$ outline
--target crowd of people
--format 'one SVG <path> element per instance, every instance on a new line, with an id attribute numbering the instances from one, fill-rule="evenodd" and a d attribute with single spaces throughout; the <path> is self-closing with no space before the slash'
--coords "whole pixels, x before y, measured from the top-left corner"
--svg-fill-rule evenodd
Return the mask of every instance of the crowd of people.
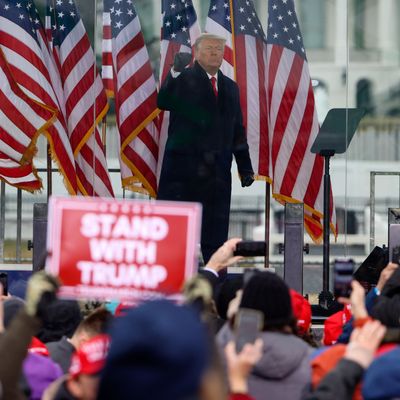
<path id="1" fill-rule="evenodd" d="M 376 287 L 366 294 L 364 288 L 353 280 L 351 298 L 339 300 L 344 304 L 343 310 L 326 319 L 324 335 L 320 344 L 312 335 L 310 304 L 302 295 L 290 289 L 278 275 L 268 271 L 256 271 L 244 285 L 242 277 L 227 279 L 222 283 L 218 280 L 219 271 L 236 262 L 240 257 L 233 255 L 239 239 L 230 239 L 214 253 L 205 267 L 200 270 L 198 275 L 186 283 L 179 303 L 165 299 L 149 300 L 135 306 L 120 305 L 112 310 L 109 304 L 99 304 L 86 311 L 77 301 L 57 299 L 58 280 L 42 271 L 33 274 L 28 283 L 24 300 L 12 295 L 2 297 L 0 304 L 0 398 L 6 400 L 33 399 L 55 400 L 68 399 L 90 400 L 99 399 L 193 400 L 252 399 L 258 400 L 291 399 L 321 400 L 330 399 L 392 399 L 400 397 L 400 350 L 398 344 L 400 328 L 400 270 L 397 264 L 389 263 L 382 272 Z M 262 323 L 255 338 L 239 348 L 237 335 L 238 315 L 244 310 L 253 310 L 262 316 Z"/>

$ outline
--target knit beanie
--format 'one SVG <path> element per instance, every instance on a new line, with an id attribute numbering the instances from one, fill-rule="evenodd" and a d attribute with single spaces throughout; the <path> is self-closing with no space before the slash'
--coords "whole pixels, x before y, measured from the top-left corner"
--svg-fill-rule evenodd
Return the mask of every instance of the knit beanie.
<path id="1" fill-rule="evenodd" d="M 148 302 L 130 310 L 115 321 L 111 333 L 111 344 L 105 367 L 102 373 L 98 398 L 100 400 L 123 400 L 131 398 L 138 400 L 160 399 L 167 400 L 179 400 L 192 398 L 198 393 L 202 377 L 207 365 L 209 356 L 207 331 L 196 312 L 187 306 L 178 306 L 168 301 L 162 300 Z"/>
<path id="2" fill-rule="evenodd" d="M 240 307 L 254 309 L 263 312 L 264 316 L 264 328 L 280 327 L 286 325 L 291 325 L 294 318 L 293 314 L 289 289 L 285 282 L 277 274 L 266 271 L 255 274 L 245 286 Z"/>
<path id="3" fill-rule="evenodd" d="M 77 301 L 69 300 L 63 300 L 57 299 L 46 308 L 46 312 L 42 319 L 43 325 L 41 330 L 37 336 L 44 343 L 60 340 L 64 335 L 71 338 L 82 319 L 82 317 L 79 305 Z"/>

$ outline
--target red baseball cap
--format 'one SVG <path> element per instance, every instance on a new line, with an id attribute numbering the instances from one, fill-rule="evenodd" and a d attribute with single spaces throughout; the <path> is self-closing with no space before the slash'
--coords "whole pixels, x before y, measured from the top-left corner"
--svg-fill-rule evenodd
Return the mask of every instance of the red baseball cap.
<path id="1" fill-rule="evenodd" d="M 305 334 L 309 330 L 311 323 L 311 306 L 307 299 L 304 298 L 301 294 L 294 290 L 290 288 L 290 293 L 293 313 L 297 320 L 297 326 L 298 330 L 301 335 Z"/>
<path id="2" fill-rule="evenodd" d="M 28 350 L 30 353 L 34 353 L 39 354 L 45 356 L 49 356 L 49 352 L 45 344 L 37 338 L 35 337 L 33 337 L 29 346 Z"/>
<path id="3" fill-rule="evenodd" d="M 73 378 L 82 374 L 91 375 L 99 373 L 104 365 L 109 346 L 109 337 L 105 334 L 97 335 L 97 336 L 82 344 L 82 346 L 73 354 L 69 371 L 70 374 Z"/>
<path id="4" fill-rule="evenodd" d="M 336 343 L 343 330 L 343 326 L 350 320 L 351 316 L 351 312 L 349 306 L 345 306 L 343 310 L 333 314 L 325 320 L 324 327 L 324 332 L 323 341 L 324 345 L 331 345 Z"/>

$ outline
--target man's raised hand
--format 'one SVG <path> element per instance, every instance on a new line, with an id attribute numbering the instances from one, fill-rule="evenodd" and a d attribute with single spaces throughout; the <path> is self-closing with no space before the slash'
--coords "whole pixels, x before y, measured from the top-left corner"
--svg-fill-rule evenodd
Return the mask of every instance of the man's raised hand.
<path id="1" fill-rule="evenodd" d="M 192 54 L 190 53 L 185 52 L 175 53 L 174 59 L 173 70 L 176 72 L 181 72 L 185 69 L 187 65 L 189 65 L 192 59 Z"/>

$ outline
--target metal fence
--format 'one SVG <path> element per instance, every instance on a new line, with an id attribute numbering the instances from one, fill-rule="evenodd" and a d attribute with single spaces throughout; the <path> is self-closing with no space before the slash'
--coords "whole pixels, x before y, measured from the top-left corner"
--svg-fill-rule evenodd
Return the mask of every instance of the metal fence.
<path id="1" fill-rule="evenodd" d="M 25 251 L 28 240 L 32 238 L 33 203 L 46 202 L 49 194 L 46 192 L 34 195 L 23 192 L 1 182 L 0 187 L 0 263 L 8 262 L 13 263 L 31 262 L 31 255 Z M 373 167 L 373 161 L 378 160 L 392 161 L 399 160 L 400 126 L 400 119 L 388 118 L 381 119 L 364 119 L 347 153 L 348 158 L 352 160 L 371 160 Z M 254 235 L 254 228 L 263 224 L 263 215 L 265 208 L 264 197 L 254 197 L 243 199 L 232 198 L 229 237 L 237 236 L 246 239 L 252 239 Z M 372 246 L 374 233 L 373 218 L 370 218 L 370 233 L 365 228 L 365 217 L 363 213 L 366 207 L 371 206 L 371 216 L 394 205 L 371 197 L 372 198 L 346 199 L 335 198 L 337 207 L 345 204 L 346 210 L 353 210 L 355 228 L 348 230 L 349 226 L 341 230 L 352 233 L 370 234 L 370 241 Z M 107 141 L 107 151 L 110 166 L 114 166 L 119 162 L 116 158 L 118 143 L 115 129 L 112 125 L 108 128 Z M 283 228 L 281 217 L 283 211 L 276 208 L 271 214 L 271 218 L 275 219 L 278 234 Z M 45 165 L 46 145 L 39 148 L 40 165 Z M 381 175 L 400 175 L 396 172 L 380 172 L 374 171 L 370 174 Z M 119 168 L 111 168 L 110 172 L 116 179 L 120 172 Z M 139 198 L 143 199 L 143 195 L 137 195 L 127 191 L 126 196 L 130 198 Z M 38 168 L 38 172 L 45 178 L 47 170 L 46 168 Z M 125 192 L 119 191 L 116 197 L 125 197 Z M 58 188 L 62 187 L 62 179 L 58 178 Z M 54 168 L 52 175 L 55 182 L 57 174 Z M 7 255 L 4 251 L 7 246 Z"/>

